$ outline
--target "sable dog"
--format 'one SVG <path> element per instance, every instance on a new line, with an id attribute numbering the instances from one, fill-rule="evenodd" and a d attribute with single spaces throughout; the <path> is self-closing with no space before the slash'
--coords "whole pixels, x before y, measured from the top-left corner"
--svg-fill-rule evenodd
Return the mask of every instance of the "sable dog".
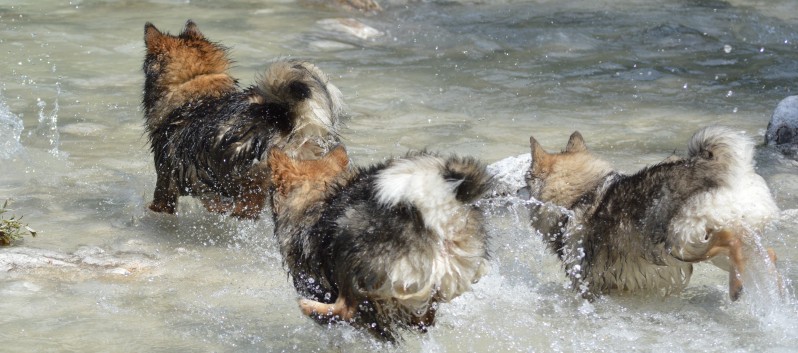
<path id="1" fill-rule="evenodd" d="M 562 260 L 567 274 L 586 297 L 615 291 L 676 293 L 686 286 L 692 273 L 692 263 L 712 259 L 715 264 L 729 271 L 729 294 L 732 300 L 738 299 L 742 288 L 741 276 L 746 264 L 744 248 L 778 210 L 764 180 L 754 172 L 753 143 L 747 137 L 723 127 L 707 127 L 696 132 L 689 142 L 689 156 L 685 158 L 672 157 L 631 175 L 623 175 L 614 171 L 608 163 L 591 154 L 578 131 L 572 134 L 564 152 L 557 154 L 546 153 L 534 138 L 530 138 L 532 157 L 532 164 L 526 177 L 532 196 L 547 204 L 538 205 L 532 212 L 533 224 L 543 235 L 549 246 Z M 771 250 L 771 259 L 776 260 Z"/>
<path id="2" fill-rule="evenodd" d="M 313 158 L 337 143 L 336 129 L 343 112 L 342 94 L 315 65 L 299 60 L 276 60 L 254 86 L 242 90 L 228 72 L 231 65 L 226 48 L 205 38 L 195 23 L 189 20 L 179 35 L 163 34 L 151 23 L 146 23 L 144 39 L 147 51 L 143 67 L 145 78 L 143 102 L 146 124 L 157 173 L 157 180 L 151 210 L 158 212 L 175 213 L 179 195 L 199 196 L 210 211 L 230 212 L 236 217 L 257 218 L 265 202 L 269 179 L 265 160 L 269 147 L 280 146 L 299 158 Z"/>
<path id="3" fill-rule="evenodd" d="M 485 273 L 487 260 L 486 237 L 482 215 L 470 202 L 480 197 L 488 188 L 489 177 L 484 167 L 474 159 L 453 157 L 445 158 L 429 153 L 416 153 L 367 168 L 349 169 L 347 153 L 339 146 L 320 160 L 296 161 L 278 149 L 272 149 L 268 159 L 273 179 L 272 207 L 274 211 L 275 231 L 284 260 L 297 290 L 304 299 L 300 301 L 301 311 L 321 323 L 341 320 L 367 329 L 379 337 L 391 341 L 397 338 L 397 328 L 414 328 L 424 331 L 425 327 L 433 325 L 437 303 L 449 301 L 463 293 Z"/>

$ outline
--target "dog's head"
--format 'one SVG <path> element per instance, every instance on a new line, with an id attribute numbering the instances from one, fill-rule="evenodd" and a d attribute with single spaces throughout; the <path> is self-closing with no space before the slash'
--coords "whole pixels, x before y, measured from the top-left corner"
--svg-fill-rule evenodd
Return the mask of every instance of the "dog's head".
<path id="1" fill-rule="evenodd" d="M 602 178 L 612 171 L 609 164 L 590 153 L 581 134 L 577 131 L 571 135 L 564 151 L 557 153 L 547 153 L 534 137 L 530 137 L 530 142 L 532 161 L 529 169 L 525 177 L 531 196 L 543 202 L 551 202 L 559 206 L 568 207 L 572 206 L 580 196 L 596 187 Z"/>
<path id="2" fill-rule="evenodd" d="M 235 88 L 236 82 L 227 72 L 232 63 L 227 56 L 227 49 L 219 44 L 207 40 L 193 21 L 189 20 L 179 35 L 164 34 L 151 23 L 146 23 L 144 29 L 144 38 L 146 53 L 143 69 L 145 74 L 144 101 L 145 109 L 149 112 L 153 109 L 174 108 L 199 95 L 219 96 Z M 155 112 L 163 115 L 164 110 Z"/>
<path id="3" fill-rule="evenodd" d="M 200 75 L 226 73 L 232 63 L 227 57 L 227 49 L 219 44 L 209 41 L 200 31 L 195 23 L 189 19 L 180 35 L 172 35 L 168 33 L 163 33 L 151 23 L 145 23 L 144 40 L 147 49 L 144 67 L 145 75 L 150 76 L 156 76 L 165 84 L 182 84 Z"/>
<path id="4" fill-rule="evenodd" d="M 273 205 L 275 213 L 279 213 L 284 209 L 301 210 L 309 205 L 322 199 L 339 176 L 347 170 L 349 161 L 345 148 L 341 144 L 318 160 L 294 160 L 279 148 L 272 148 L 269 153 L 268 160 L 269 167 L 271 171 Z"/>

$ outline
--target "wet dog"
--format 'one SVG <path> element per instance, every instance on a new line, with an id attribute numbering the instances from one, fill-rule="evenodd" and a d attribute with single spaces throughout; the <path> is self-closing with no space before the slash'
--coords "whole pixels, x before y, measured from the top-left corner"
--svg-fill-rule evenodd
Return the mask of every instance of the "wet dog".
<path id="1" fill-rule="evenodd" d="M 315 65 L 304 61 L 288 59 L 274 61 L 255 85 L 242 90 L 228 71 L 231 65 L 226 48 L 205 38 L 195 23 L 189 20 L 179 35 L 164 34 L 149 22 L 145 26 L 146 55 L 143 66 L 145 77 L 143 101 L 145 124 L 154 158 L 157 180 L 151 210 L 158 212 L 175 213 L 179 196 L 198 196 L 210 211 L 229 212 L 236 217 L 257 218 L 265 203 L 269 180 L 266 159 L 269 147 L 279 146 L 298 158 L 315 158 L 337 144 L 336 128 L 343 113 L 341 93 Z"/>
<path id="2" fill-rule="evenodd" d="M 428 153 L 415 153 L 367 168 L 350 168 L 346 151 L 339 146 L 322 159 L 301 161 L 292 159 L 279 149 L 273 149 L 268 158 L 273 180 L 272 204 L 276 235 L 285 264 L 302 299 L 300 303 L 301 311 L 321 323 L 343 321 L 368 330 L 377 336 L 390 341 L 397 339 L 398 328 L 423 330 L 433 324 L 438 303 L 450 301 L 464 292 L 484 274 L 487 265 L 486 238 L 482 215 L 471 202 L 479 198 L 488 188 L 490 178 L 483 165 L 471 158 L 443 157 Z"/>
<path id="3" fill-rule="evenodd" d="M 532 163 L 526 176 L 531 196 L 544 203 L 535 207 L 532 213 L 533 225 L 548 242 L 548 246 L 559 256 L 575 288 L 589 298 L 597 294 L 616 292 L 646 292 L 677 293 L 686 286 L 692 273 L 692 263 L 708 260 L 729 271 L 729 294 L 732 300 L 738 299 L 742 289 L 741 275 L 747 265 L 745 248 L 778 210 L 765 182 L 754 170 L 753 143 L 746 136 L 723 127 L 708 127 L 698 131 L 689 141 L 689 156 L 685 158 L 671 157 L 658 164 L 647 167 L 631 175 L 624 175 L 614 171 L 610 165 L 589 152 L 581 135 L 577 132 L 572 134 L 563 153 L 548 154 L 534 138 L 530 138 Z M 776 260 L 771 250 L 771 259 Z"/>

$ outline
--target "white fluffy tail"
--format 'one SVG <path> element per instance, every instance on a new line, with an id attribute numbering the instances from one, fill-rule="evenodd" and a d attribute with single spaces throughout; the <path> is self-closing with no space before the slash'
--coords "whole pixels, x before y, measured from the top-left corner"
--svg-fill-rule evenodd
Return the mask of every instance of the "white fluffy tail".
<path id="1" fill-rule="evenodd" d="M 753 163 L 754 149 L 754 144 L 752 140 L 742 133 L 738 132 L 726 127 L 718 126 L 709 126 L 699 130 L 693 135 L 688 144 L 689 156 L 701 158 L 707 160 L 715 161 L 720 169 L 716 172 L 727 174 L 729 178 L 735 178 L 739 177 L 741 173 L 753 172 L 754 162 Z"/>
<path id="2" fill-rule="evenodd" d="M 418 208 L 421 213 L 427 228 L 434 230 L 444 237 L 449 233 L 446 228 L 454 214 L 467 203 L 479 197 L 487 190 L 490 177 L 485 167 L 474 159 L 453 157 L 446 159 L 438 156 L 426 154 L 421 154 L 395 160 L 389 167 L 380 172 L 377 181 L 377 199 L 380 203 L 391 206 L 405 202 Z"/>
<path id="3" fill-rule="evenodd" d="M 470 288 L 486 271 L 486 236 L 483 228 L 481 215 L 467 203 L 481 196 L 487 189 L 490 178 L 484 166 L 473 159 L 464 159 L 453 157 L 446 159 L 433 155 L 421 154 L 395 160 L 377 175 L 375 195 L 378 202 L 389 207 L 405 204 L 411 205 L 418 210 L 428 232 L 418 233 L 419 237 L 436 237 L 424 240 L 438 245 L 428 251 L 408 253 L 389 266 L 388 280 L 381 290 L 384 296 L 395 298 L 407 307 L 416 310 L 428 304 L 433 293 L 442 301 L 451 300 Z"/>
<path id="4" fill-rule="evenodd" d="M 761 234 L 764 227 L 778 212 L 778 208 L 765 181 L 754 169 L 754 142 L 743 134 L 724 127 L 713 126 L 700 129 L 689 141 L 689 151 L 690 157 L 707 163 L 696 168 L 705 168 L 705 173 L 714 177 L 718 187 L 696 195 L 687 201 L 671 222 L 671 231 L 674 235 L 672 254 L 681 259 L 695 259 L 705 255 L 713 242 L 713 234 L 722 231 L 730 231 L 744 239 L 751 237 L 746 234 Z"/>

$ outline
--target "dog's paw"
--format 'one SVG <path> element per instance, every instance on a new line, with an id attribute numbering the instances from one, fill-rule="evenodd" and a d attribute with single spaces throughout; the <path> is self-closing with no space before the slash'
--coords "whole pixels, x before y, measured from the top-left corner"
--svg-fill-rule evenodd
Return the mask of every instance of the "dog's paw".
<path id="1" fill-rule="evenodd" d="M 155 212 L 162 213 L 173 214 L 176 212 L 176 208 L 174 204 L 167 203 L 163 203 L 153 202 L 149 205 L 149 209 Z"/>

